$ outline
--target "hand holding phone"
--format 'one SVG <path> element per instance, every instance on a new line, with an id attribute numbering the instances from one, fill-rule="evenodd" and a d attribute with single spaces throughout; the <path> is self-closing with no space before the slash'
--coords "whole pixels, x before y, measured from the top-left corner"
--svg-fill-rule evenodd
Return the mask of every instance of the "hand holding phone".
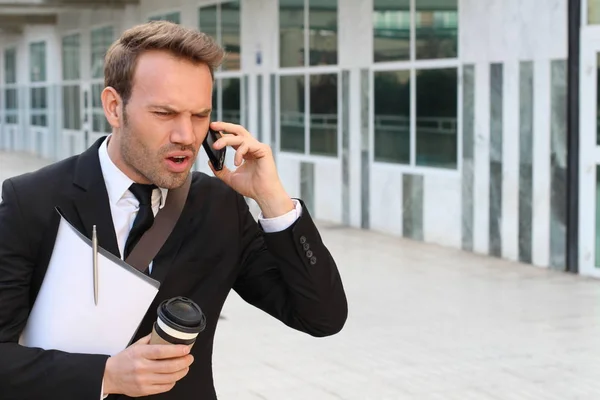
<path id="1" fill-rule="evenodd" d="M 221 133 L 209 128 L 207 135 L 203 143 L 203 146 L 206 152 L 213 167 L 217 172 L 223 169 L 225 159 L 226 151 L 226 146 L 219 150 L 213 148 L 214 143 L 221 137 Z"/>

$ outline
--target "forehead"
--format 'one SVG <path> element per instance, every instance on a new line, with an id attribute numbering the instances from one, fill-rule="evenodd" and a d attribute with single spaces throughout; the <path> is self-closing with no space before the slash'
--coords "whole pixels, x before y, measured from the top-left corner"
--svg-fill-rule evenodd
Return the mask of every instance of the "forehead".
<path id="1" fill-rule="evenodd" d="M 161 101 L 198 107 L 211 107 L 212 79 L 209 67 L 201 62 L 197 64 L 164 51 L 149 51 L 140 55 L 137 62 L 132 84 L 132 97 L 141 97 L 150 101 Z"/>

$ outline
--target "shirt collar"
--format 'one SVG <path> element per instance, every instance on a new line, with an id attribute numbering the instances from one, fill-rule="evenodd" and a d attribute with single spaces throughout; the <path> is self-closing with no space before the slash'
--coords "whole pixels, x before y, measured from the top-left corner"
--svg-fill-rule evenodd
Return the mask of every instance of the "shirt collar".
<path id="1" fill-rule="evenodd" d="M 134 182 L 117 167 L 110 158 L 108 153 L 107 144 L 111 136 L 104 140 L 99 149 L 99 160 L 107 191 L 110 203 L 116 205 L 117 203 L 129 189 L 129 188 Z M 161 193 L 160 208 L 164 207 L 166 199 L 169 190 L 164 188 L 159 188 Z"/>

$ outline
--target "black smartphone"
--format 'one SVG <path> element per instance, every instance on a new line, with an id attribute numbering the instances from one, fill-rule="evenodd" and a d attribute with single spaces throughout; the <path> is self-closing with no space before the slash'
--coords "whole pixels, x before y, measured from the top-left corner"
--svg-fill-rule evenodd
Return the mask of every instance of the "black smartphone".
<path id="1" fill-rule="evenodd" d="M 225 160 L 226 150 L 226 146 L 219 150 L 214 149 L 213 145 L 222 135 L 218 132 L 209 128 L 207 135 L 203 143 L 203 146 L 215 170 L 218 171 L 222 170 Z"/>

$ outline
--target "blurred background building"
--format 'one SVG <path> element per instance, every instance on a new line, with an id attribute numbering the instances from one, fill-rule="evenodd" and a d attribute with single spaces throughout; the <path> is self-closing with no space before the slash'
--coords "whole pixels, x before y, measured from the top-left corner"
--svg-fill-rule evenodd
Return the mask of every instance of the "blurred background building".
<path id="1" fill-rule="evenodd" d="M 29 152 L 55 161 L 79 153 L 110 129 L 101 110 L 100 94 L 103 88 L 103 53 L 126 28 L 148 20 L 163 19 L 197 28 L 213 36 L 227 49 L 228 57 L 217 74 L 214 93 L 214 118 L 243 124 L 261 140 L 273 146 L 281 177 L 291 195 L 303 197 L 315 218 L 565 271 L 569 245 L 578 263 L 569 269 L 600 277 L 600 232 L 597 214 L 597 169 L 600 159 L 597 137 L 597 62 L 600 46 L 600 0 L 438 0 L 243 0 L 218 2 L 214 0 L 0 0 L 0 150 Z M 578 207 L 568 206 L 568 178 L 574 171 L 580 175 L 575 187 Z M 568 169 L 568 137 L 579 138 L 580 147 Z M 569 23 L 569 9 L 581 9 L 580 22 Z M 569 86 L 568 74 L 575 66 L 580 83 Z M 196 168 L 208 173 L 204 152 Z M 569 26 L 577 30 L 576 40 L 570 40 Z M 569 212 L 577 218 L 568 231 Z M 570 48 L 578 52 L 569 58 Z"/>

